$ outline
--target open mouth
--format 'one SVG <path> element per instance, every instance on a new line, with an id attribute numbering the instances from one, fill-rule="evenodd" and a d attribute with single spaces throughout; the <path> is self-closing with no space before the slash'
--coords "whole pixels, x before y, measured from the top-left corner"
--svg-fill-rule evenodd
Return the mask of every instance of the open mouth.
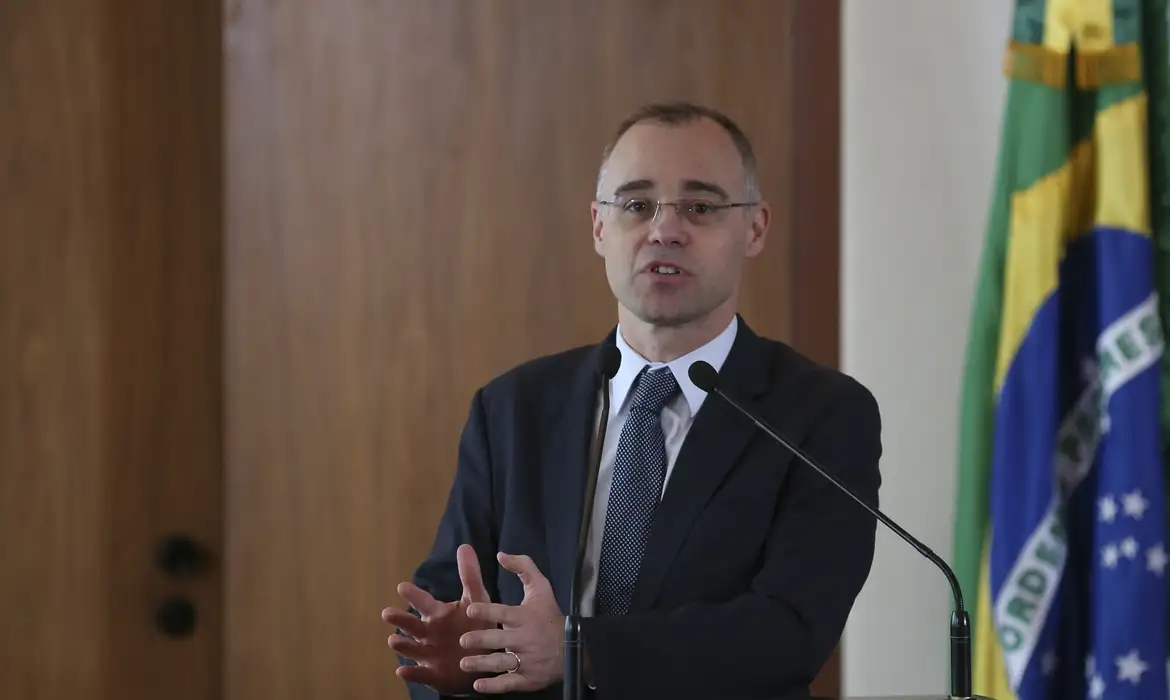
<path id="1" fill-rule="evenodd" d="M 670 277 L 681 277 L 690 274 L 685 269 L 673 264 L 657 261 L 653 261 L 645 266 L 642 270 L 655 276 Z"/>

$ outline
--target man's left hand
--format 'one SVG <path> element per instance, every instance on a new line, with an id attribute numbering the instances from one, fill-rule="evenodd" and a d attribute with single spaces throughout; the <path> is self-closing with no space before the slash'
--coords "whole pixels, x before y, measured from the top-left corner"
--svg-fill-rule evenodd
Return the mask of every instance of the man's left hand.
<path id="1" fill-rule="evenodd" d="M 501 566 L 517 575 L 523 585 L 524 597 L 520 606 L 475 602 L 467 608 L 467 615 L 476 620 L 498 623 L 503 628 L 471 631 L 461 636 L 461 643 L 464 648 L 481 648 L 505 650 L 486 654 L 465 657 L 460 665 L 464 671 L 479 673 L 499 673 L 503 675 L 475 680 L 474 689 L 482 693 L 497 693 L 540 690 L 563 678 L 563 640 L 564 617 L 556 601 L 549 582 L 528 556 L 499 553 L 497 557 Z"/>

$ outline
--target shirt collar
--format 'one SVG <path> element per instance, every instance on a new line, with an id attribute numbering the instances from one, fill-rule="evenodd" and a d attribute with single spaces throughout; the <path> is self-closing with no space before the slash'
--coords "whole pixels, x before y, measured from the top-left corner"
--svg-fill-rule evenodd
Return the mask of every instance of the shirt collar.
<path id="1" fill-rule="evenodd" d="M 621 362 L 618 373 L 611 382 L 611 404 L 615 412 L 620 410 L 636 378 L 647 364 L 653 369 L 667 366 L 674 375 L 688 404 L 692 416 L 696 415 L 708 393 L 695 386 L 689 377 L 689 366 L 699 360 L 707 361 L 717 372 L 721 369 L 732 347 L 738 328 L 738 317 L 734 317 L 727 327 L 714 339 L 689 353 L 666 363 L 649 361 L 630 347 L 623 337 L 620 325 L 617 330 L 615 342 L 621 353 Z"/>

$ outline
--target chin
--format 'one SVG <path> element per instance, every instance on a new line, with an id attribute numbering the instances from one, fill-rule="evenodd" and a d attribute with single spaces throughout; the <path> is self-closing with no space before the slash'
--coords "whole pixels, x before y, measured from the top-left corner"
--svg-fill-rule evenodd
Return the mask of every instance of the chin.
<path id="1" fill-rule="evenodd" d="M 631 287 L 623 290 L 623 294 L 617 295 L 622 306 L 632 315 L 647 324 L 667 328 L 684 326 L 700 320 L 711 314 L 720 304 L 711 299 L 695 299 L 695 290 L 674 289 L 670 290 L 641 290 Z"/>
<path id="2" fill-rule="evenodd" d="M 678 327 L 686 325 L 703 317 L 703 313 L 685 309 L 670 309 L 647 307 L 643 306 L 635 311 L 635 315 L 648 324 L 661 327 Z"/>

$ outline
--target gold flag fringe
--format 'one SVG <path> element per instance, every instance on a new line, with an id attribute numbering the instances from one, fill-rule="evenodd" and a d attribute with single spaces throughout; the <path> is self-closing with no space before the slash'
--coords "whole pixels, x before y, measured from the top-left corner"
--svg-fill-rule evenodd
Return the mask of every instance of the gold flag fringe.
<path id="1" fill-rule="evenodd" d="M 1142 76 L 1140 49 L 1136 43 L 1128 43 L 1093 52 L 1076 52 L 1074 66 L 1077 87 L 1083 89 L 1096 89 L 1106 85 L 1123 84 L 1139 80 Z M 1042 84 L 1057 88 L 1065 88 L 1068 82 L 1069 57 L 1067 53 L 1055 51 L 1043 45 L 1022 43 L 1013 40 L 1009 45 L 1005 55 L 1004 72 L 1007 78 Z"/>

